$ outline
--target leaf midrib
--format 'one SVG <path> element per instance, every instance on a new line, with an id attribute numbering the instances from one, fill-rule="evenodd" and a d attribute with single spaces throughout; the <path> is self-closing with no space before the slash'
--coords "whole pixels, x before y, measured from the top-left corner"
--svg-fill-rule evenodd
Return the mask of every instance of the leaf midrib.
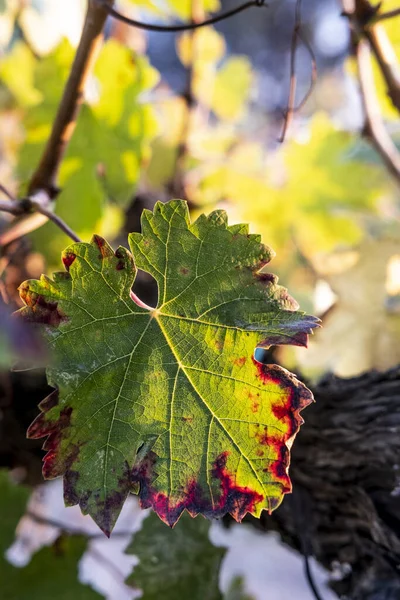
<path id="1" fill-rule="evenodd" d="M 205 399 L 195 385 L 187 371 L 190 367 L 183 365 L 179 356 L 175 350 L 173 345 L 165 329 L 161 323 L 159 317 L 154 317 L 158 325 L 180 369 L 185 376 L 188 382 L 209 412 L 212 420 L 215 419 L 228 438 L 248 464 L 256 479 L 265 493 L 266 492 L 264 483 L 260 479 L 249 458 L 245 454 L 237 442 L 223 424 L 218 416 L 213 411 Z M 207 443 L 207 455 L 209 449 Z"/>

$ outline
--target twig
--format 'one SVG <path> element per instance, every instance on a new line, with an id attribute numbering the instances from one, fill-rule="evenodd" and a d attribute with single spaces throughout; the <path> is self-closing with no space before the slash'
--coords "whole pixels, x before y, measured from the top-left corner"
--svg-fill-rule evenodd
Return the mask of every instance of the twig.
<path id="1" fill-rule="evenodd" d="M 83 101 L 84 89 L 103 40 L 103 31 L 108 12 L 106 8 L 112 4 L 114 0 L 105 0 L 101 4 L 94 0 L 89 0 L 85 21 L 80 41 L 66 86 L 53 124 L 52 131 L 40 163 L 31 180 L 28 189 L 28 195 L 44 189 L 52 199 L 58 195 L 57 178 L 60 165 L 68 144 L 74 131 L 79 110 Z"/>
<path id="2" fill-rule="evenodd" d="M 0 235 L 0 245 L 4 246 L 42 226 L 50 219 L 74 240 L 78 239 L 76 235 L 58 216 L 53 213 L 53 200 L 57 197 L 59 190 L 57 183 L 58 174 L 62 159 L 74 131 L 78 114 L 82 103 L 85 86 L 103 40 L 103 30 L 108 14 L 105 8 L 107 4 L 111 6 L 115 0 L 105 0 L 101 5 L 95 0 L 89 0 L 85 21 L 80 41 L 54 122 L 50 136 L 39 164 L 29 183 L 27 194 L 31 200 L 37 194 L 41 194 L 42 198 L 39 206 L 34 202 L 29 206 L 25 202 L 25 210 L 13 214 L 21 215 L 11 225 L 9 229 Z M 9 207 L 4 207 L 10 212 Z"/>
<path id="3" fill-rule="evenodd" d="M 81 241 L 74 231 L 57 215 L 50 209 L 46 207 L 48 198 L 46 192 L 39 192 L 31 198 L 25 198 L 21 200 L 15 200 L 8 192 L 7 194 L 11 201 L 0 201 L 0 211 L 6 212 L 17 216 L 24 215 L 29 218 L 19 221 L 15 224 L 25 227 L 27 224 L 31 224 L 32 218 L 39 218 L 45 223 L 48 219 L 55 223 L 62 231 L 72 239 L 77 242 Z M 14 240 L 4 241 L 4 237 L 9 232 L 5 232 L 0 238 L 0 245 L 5 245 Z M 16 237 L 21 237 L 21 230 L 18 230 L 19 235 Z M 39 215 L 45 216 L 44 221 Z M 29 231 L 24 230 L 28 233 Z"/>
<path id="4" fill-rule="evenodd" d="M 378 13 L 376 17 L 374 18 L 374 22 L 378 22 L 381 21 L 399 16 L 400 16 L 400 7 L 396 9 L 394 9 L 385 13 Z"/>
<path id="5" fill-rule="evenodd" d="M 0 184 L 0 191 L 4 193 L 3 194 L 7 196 L 10 200 L 14 201 L 15 199 L 12 195 L 7 189 L 4 185 Z"/>
<path id="6" fill-rule="evenodd" d="M 315 598 L 315 600 L 322 600 L 322 596 L 320 595 L 315 583 L 310 564 L 310 558 L 309 556 L 305 554 L 304 557 L 304 569 L 307 581 L 313 594 Z"/>
<path id="7" fill-rule="evenodd" d="M 384 26 L 380 21 L 394 17 L 400 14 L 400 8 L 386 13 L 379 13 L 379 6 L 373 6 L 369 0 L 342 0 L 345 6 L 345 15 L 351 18 L 353 14 L 357 18 L 352 20 L 353 26 L 357 26 L 358 30 L 355 33 L 360 36 L 367 38 L 386 84 L 387 89 L 387 93 L 392 102 L 393 106 L 400 112 L 400 69 L 396 54 L 391 41 Z M 346 7 L 346 1 L 350 7 Z"/>
<path id="8" fill-rule="evenodd" d="M 376 92 L 371 60 L 371 49 L 368 40 L 364 39 L 360 39 L 357 44 L 356 53 L 360 86 L 366 121 L 366 134 L 368 136 L 390 172 L 400 184 L 400 155 L 394 143 L 386 130 L 379 106 L 379 101 Z"/>
<path id="9" fill-rule="evenodd" d="M 297 112 L 301 110 L 307 102 L 311 96 L 314 90 L 317 80 L 318 76 L 318 72 L 316 58 L 314 51 L 311 45 L 307 39 L 303 35 L 300 28 L 298 32 L 298 37 L 302 42 L 309 54 L 311 61 L 311 79 L 309 88 L 304 97 L 295 110 Z"/>
<path id="10" fill-rule="evenodd" d="M 125 16 L 120 13 L 107 3 L 107 0 L 96 0 L 98 5 L 103 7 L 109 15 L 131 26 L 142 29 L 155 32 L 179 32 L 196 29 L 202 27 L 215 24 L 226 19 L 230 18 L 239 13 L 252 7 L 268 7 L 264 0 L 251 0 L 238 7 L 221 14 L 198 23 L 191 23 L 179 25 L 164 26 L 160 25 L 143 23 Z"/>
<path id="11" fill-rule="evenodd" d="M 72 229 L 57 215 L 52 211 L 41 207 L 37 207 L 37 212 L 43 215 L 53 222 L 54 224 L 75 242 L 80 242 L 82 241 Z"/>
<path id="12" fill-rule="evenodd" d="M 2 212 L 6 212 L 15 215 L 15 216 L 20 215 L 24 212 L 20 206 L 9 201 L 4 201 L 0 200 L 0 211 Z"/>
<path id="13" fill-rule="evenodd" d="M 301 18 L 302 0 L 297 0 L 295 8 L 295 23 L 292 35 L 290 57 L 290 78 L 289 93 L 287 107 L 284 113 L 284 118 L 283 129 L 280 138 L 277 140 L 282 144 L 286 137 L 289 128 L 292 122 L 294 114 L 304 106 L 310 97 L 314 89 L 317 78 L 317 67 L 315 54 L 310 44 L 303 35 L 301 31 L 302 22 Z M 299 40 L 304 44 L 311 58 L 311 81 L 310 86 L 303 99 L 297 107 L 295 105 L 297 83 L 296 70 L 296 60 Z"/>
<path id="14" fill-rule="evenodd" d="M 356 52 L 358 71 L 362 100 L 364 108 L 366 121 L 366 134 L 383 160 L 387 168 L 400 185 L 400 155 L 395 145 L 385 127 L 380 109 L 379 102 L 376 92 L 371 60 L 371 49 L 368 39 L 359 39 L 356 48 Z"/>
<path id="15" fill-rule="evenodd" d="M 304 570 L 307 581 L 316 600 L 323 600 L 318 589 L 313 576 L 310 563 L 310 558 L 312 555 L 311 530 L 311 524 L 313 519 L 312 506 L 308 493 L 301 485 L 297 483 L 293 491 L 290 505 L 292 509 L 296 533 L 299 539 L 301 551 L 304 559 Z"/>
<path id="16" fill-rule="evenodd" d="M 186 89 L 182 96 L 185 103 L 186 113 L 183 119 L 181 132 L 175 160 L 175 166 L 171 183 L 169 187 L 173 197 L 185 198 L 190 203 L 184 185 L 184 180 L 186 161 L 190 151 L 189 142 L 196 110 L 198 104 L 194 92 L 194 87 L 196 75 L 196 63 L 198 50 L 197 37 L 197 30 L 192 28 L 190 40 L 190 62 L 187 68 L 187 80 Z M 191 18 L 193 24 L 203 22 L 205 18 L 203 4 L 203 0 L 191 0 Z"/>
<path id="17" fill-rule="evenodd" d="M 364 132 L 381 157 L 388 170 L 400 185 L 400 155 L 385 127 L 377 95 L 372 64 L 372 55 L 371 50 L 375 53 L 377 26 L 369 27 L 370 21 L 377 12 L 368 0 L 341 0 L 344 9 L 343 14 L 348 18 L 353 34 L 362 102 L 364 108 L 366 124 Z"/>

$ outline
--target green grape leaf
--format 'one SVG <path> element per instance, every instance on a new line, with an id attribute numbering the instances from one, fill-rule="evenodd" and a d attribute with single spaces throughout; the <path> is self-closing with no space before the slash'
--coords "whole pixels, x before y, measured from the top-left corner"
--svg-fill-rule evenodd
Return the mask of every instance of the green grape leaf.
<path id="1" fill-rule="evenodd" d="M 60 538 L 56 549 L 49 547 L 44 548 L 34 555 L 30 563 L 25 568 L 18 568 L 9 563 L 5 556 L 5 552 L 14 540 L 15 530 L 20 519 L 24 514 L 29 495 L 29 489 L 22 486 L 11 483 L 8 474 L 4 471 L 0 471 L 0 568 L 1 596 L 2 600 L 52 600 L 56 598 L 62 600 L 69 600 L 74 597 L 84 600 L 95 600 L 101 597 L 87 586 L 81 584 L 78 580 L 78 563 L 87 546 L 87 540 L 79 536 Z"/>
<path id="2" fill-rule="evenodd" d="M 315 114 L 311 123 L 310 138 L 307 144 L 295 139 L 289 140 L 274 158 L 269 169 L 265 165 L 265 161 L 257 159 L 258 150 L 248 143 L 238 144 L 230 153 L 228 160 L 220 161 L 214 169 L 204 169 L 205 177 L 195 191 L 194 200 L 212 203 L 224 198 L 229 201 L 236 218 L 250 221 L 272 245 L 277 252 L 279 268 L 288 263 L 293 255 L 293 238 L 304 255 L 311 257 L 320 252 L 330 251 L 340 245 L 354 245 L 362 239 L 365 223 L 365 215 L 376 215 L 382 195 L 388 192 L 388 181 L 385 171 L 376 166 L 367 165 L 357 156 L 349 154 L 353 146 L 353 138 L 350 133 L 335 129 L 325 114 Z"/>
<path id="3" fill-rule="evenodd" d="M 126 552 L 135 555 L 140 559 L 140 563 L 135 567 L 132 575 L 128 578 L 127 583 L 141 589 L 143 593 L 142 600 L 157 600 L 161 597 L 165 600 L 171 600 L 191 598 L 193 600 L 223 600 L 218 587 L 218 578 L 221 562 L 226 550 L 212 545 L 209 539 L 210 523 L 201 518 L 191 519 L 188 514 L 183 515 L 173 531 L 165 527 L 153 512 L 144 522 L 143 527 L 134 537 Z"/>
<path id="4" fill-rule="evenodd" d="M 251 88 L 254 78 L 250 60 L 246 57 L 240 56 L 234 56 L 228 59 L 216 75 L 214 89 L 211 98 L 211 107 L 218 118 L 228 120 L 237 120 L 243 117 L 249 101 Z M 203 89 L 199 89 L 198 94 L 200 99 L 207 104 L 207 94 Z"/>
<path id="5" fill-rule="evenodd" d="M 140 101 L 140 95 L 153 87 L 158 82 L 158 75 L 145 58 L 137 56 L 114 40 L 109 40 L 102 49 L 94 69 L 94 75 L 78 119 L 78 125 L 73 135 L 61 167 L 59 181 L 61 192 L 57 200 L 57 213 L 83 238 L 110 223 L 110 208 L 106 201 L 111 198 L 117 206 L 126 207 L 133 197 L 142 165 L 150 157 L 150 144 L 158 128 L 153 108 Z M 52 122 L 58 106 L 62 89 L 70 70 L 74 54 L 73 48 L 65 40 L 53 53 L 39 61 L 33 58 L 32 52 L 24 44 L 17 45 L 0 70 L 0 77 L 13 93 L 21 108 L 27 109 L 23 121 L 27 136 L 19 153 L 18 175 L 22 184 L 28 181 L 48 139 Z M 54 262 L 67 242 L 66 236 L 50 223 L 34 234 L 35 247 L 44 253 L 46 257 Z M 18 85 L 15 81 L 15 72 L 19 72 Z"/>
<path id="6" fill-rule="evenodd" d="M 43 323 L 54 361 L 48 369 L 48 381 L 57 390 L 41 404 L 42 413 L 28 430 L 31 438 L 47 437 L 44 475 L 47 479 L 63 475 L 66 505 L 78 504 L 109 535 L 129 491 L 139 493 L 142 507 L 152 507 L 163 520 L 173 527 L 183 511 L 217 518 L 228 512 L 240 521 L 248 511 L 258 516 L 263 509 L 274 510 L 291 487 L 288 474 L 289 448 L 302 421 L 298 412 L 312 401 L 311 392 L 291 374 L 276 365 L 262 365 L 253 359 L 255 348 L 281 344 L 305 345 L 318 320 L 297 311 L 298 305 L 264 268 L 274 253 L 243 225 L 228 226 L 225 211 L 216 211 L 207 217 L 202 215 L 191 225 L 186 202 L 177 200 L 165 204 L 157 203 L 153 212 L 143 211 L 141 232 L 128 236 L 133 256 L 121 246 L 115 253 L 104 239 L 95 235 L 91 243 L 72 244 L 63 254 L 63 262 L 68 272 L 23 283 L 19 290 L 26 307 L 18 313 L 29 321 Z M 146 307 L 139 300 L 132 302 L 130 292 L 138 268 L 152 275 L 158 283 L 159 299 L 157 308 Z"/>

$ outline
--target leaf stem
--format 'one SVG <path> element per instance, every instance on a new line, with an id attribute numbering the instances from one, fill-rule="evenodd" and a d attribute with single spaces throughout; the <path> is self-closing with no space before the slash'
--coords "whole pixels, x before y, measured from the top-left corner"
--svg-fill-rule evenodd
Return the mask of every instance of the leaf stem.
<path id="1" fill-rule="evenodd" d="M 393 18 L 399 16 L 400 16 L 400 7 L 384 13 L 378 13 L 376 17 L 374 18 L 374 22 L 377 22 Z"/>
<path id="2" fill-rule="evenodd" d="M 156 309 L 155 308 L 150 306 L 145 303 L 131 290 L 130 295 L 130 297 L 132 300 L 136 305 L 149 311 L 153 311 Z"/>
<path id="3" fill-rule="evenodd" d="M 37 212 L 45 216 L 50 220 L 61 230 L 75 242 L 80 242 L 82 241 L 72 229 L 56 214 L 52 211 L 42 207 L 37 208 Z"/>

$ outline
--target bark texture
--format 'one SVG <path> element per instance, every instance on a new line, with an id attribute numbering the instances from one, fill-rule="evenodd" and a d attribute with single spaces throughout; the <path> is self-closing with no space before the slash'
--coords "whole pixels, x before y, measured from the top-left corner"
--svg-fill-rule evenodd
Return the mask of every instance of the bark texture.
<path id="1" fill-rule="evenodd" d="M 327 568 L 336 567 L 336 581 L 332 580 L 332 587 L 341 597 L 353 600 L 400 600 L 400 366 L 385 373 L 371 372 L 349 380 L 327 375 L 314 390 L 316 402 L 304 412 L 306 422 L 297 438 L 292 451 L 291 475 L 294 491 L 270 519 L 267 515 L 262 518 L 264 528 L 278 530 L 285 541 L 307 555 L 313 555 Z"/>

